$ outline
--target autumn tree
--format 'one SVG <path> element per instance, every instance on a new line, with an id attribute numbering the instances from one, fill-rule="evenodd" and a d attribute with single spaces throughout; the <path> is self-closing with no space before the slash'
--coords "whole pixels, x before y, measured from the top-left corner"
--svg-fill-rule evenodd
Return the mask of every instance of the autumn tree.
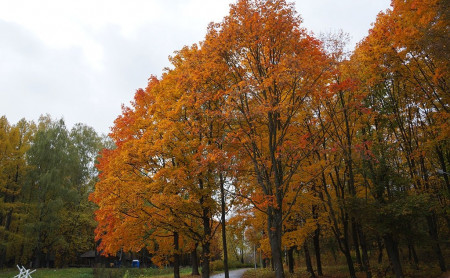
<path id="1" fill-rule="evenodd" d="M 5 116 L 0 117 L 0 228 L 0 237 L 1 241 L 0 248 L 0 267 L 11 264 L 7 261 L 14 259 L 15 263 L 19 261 L 21 256 L 15 249 L 18 249 L 19 243 L 25 240 L 24 235 L 18 232 L 18 226 L 23 225 L 21 222 L 25 208 L 27 204 L 20 198 L 23 185 L 29 168 L 26 162 L 26 153 L 29 148 L 32 141 L 32 136 L 34 132 L 34 125 L 28 122 L 23 119 L 13 126 L 9 123 Z"/>
<path id="2" fill-rule="evenodd" d="M 427 204 L 433 204 L 431 208 L 422 207 L 430 214 L 415 217 L 425 219 L 432 245 L 442 271 L 446 270 L 438 233 L 440 219 L 447 219 L 449 215 L 441 209 L 448 205 L 448 199 L 444 197 L 448 191 L 448 175 L 439 176 L 438 172 L 448 168 L 448 160 L 445 155 L 448 151 L 448 113 L 449 109 L 448 88 L 448 61 L 445 57 L 442 38 L 448 36 L 448 16 L 444 11 L 449 9 L 445 1 L 392 1 L 392 9 L 379 15 L 377 21 L 367 37 L 356 50 L 354 62 L 360 65 L 361 79 L 369 92 L 368 105 L 376 112 L 364 132 L 372 138 L 379 163 L 373 161 L 370 165 L 371 180 L 378 189 L 378 200 L 389 199 L 395 203 L 395 193 L 400 190 L 406 194 L 406 198 L 416 199 L 430 198 Z M 391 237 L 395 232 L 385 239 L 386 247 L 397 277 L 402 277 L 403 273 L 396 249 L 399 239 Z M 414 242 L 410 236 L 404 235 L 409 238 L 409 249 L 414 251 Z M 387 171 L 395 168 L 395 172 Z"/>
<path id="3" fill-rule="evenodd" d="M 96 216 L 99 223 L 96 233 L 102 240 L 100 248 L 110 254 L 122 249 L 137 251 L 145 247 L 155 253 L 155 258 L 168 258 L 174 262 L 176 277 L 178 253 L 202 249 L 202 277 L 209 276 L 209 260 L 214 249 L 211 244 L 220 217 L 225 267 L 228 249 L 226 244 L 226 193 L 237 200 L 236 216 L 229 222 L 235 235 L 247 232 L 253 244 L 271 258 L 277 277 L 283 277 L 282 246 L 289 247 L 289 271 L 293 272 L 293 250 L 303 248 L 309 273 L 315 275 L 309 253 L 309 241 L 314 243 L 319 276 L 321 275 L 320 240 L 322 234 L 332 235 L 347 262 L 350 277 L 356 277 L 355 263 L 371 278 L 373 266 L 368 262 L 372 244 L 378 244 L 380 264 L 384 246 L 397 277 L 403 276 L 398 244 L 406 243 L 411 255 L 425 227 L 441 270 L 446 271 L 441 239 L 446 231 L 439 228 L 450 222 L 447 211 L 449 183 L 448 132 L 448 61 L 443 43 L 449 32 L 446 1 L 392 1 L 392 9 L 380 14 L 368 37 L 359 44 L 353 55 L 345 54 L 341 35 L 320 41 L 308 34 L 291 4 L 281 0 L 241 0 L 230 7 L 230 13 L 222 22 L 210 25 L 204 41 L 176 52 L 170 59 L 172 66 L 159 78 L 151 77 L 147 89 L 138 90 L 130 107 L 125 107 L 115 123 L 111 135 L 117 148 L 104 151 L 98 167 L 102 174 L 91 197 L 99 206 Z M 163 242 L 167 248 L 158 248 Z"/>
<path id="4" fill-rule="evenodd" d="M 328 86 L 320 93 L 322 97 L 317 99 L 310 108 L 314 111 L 315 123 L 308 126 L 308 130 L 316 130 L 321 136 L 320 147 L 316 149 L 310 160 L 311 164 L 321 168 L 321 173 L 314 182 L 311 189 L 316 197 L 322 200 L 322 204 L 328 213 L 328 221 L 340 249 L 346 259 L 350 276 L 356 278 L 356 272 L 354 266 L 354 258 L 362 271 L 366 271 L 367 277 L 371 277 L 367 244 L 365 238 L 362 221 L 352 213 L 352 202 L 364 202 L 364 188 L 358 175 L 359 151 L 362 145 L 366 143 L 358 136 L 363 120 L 370 111 L 363 105 L 367 93 L 358 89 L 359 81 L 353 77 L 355 74 L 345 50 L 346 35 L 342 32 L 330 34 L 322 39 L 324 49 L 327 53 L 329 81 Z M 315 215 L 319 208 L 316 204 L 313 209 Z M 355 255 L 353 259 L 351 248 L 353 244 Z M 315 246 L 318 246 L 316 236 L 315 237 Z"/>
<path id="5" fill-rule="evenodd" d="M 175 169 L 175 161 L 171 155 L 169 146 L 164 145 L 164 132 L 158 128 L 162 122 L 155 104 L 156 94 L 161 88 L 158 79 L 152 77 L 146 90 L 137 90 L 132 107 L 124 107 L 122 115 L 118 117 L 110 135 L 114 141 L 116 148 L 103 150 L 97 166 L 100 172 L 99 181 L 90 197 L 100 208 L 95 212 L 98 225 L 96 232 L 96 239 L 101 241 L 99 248 L 103 251 L 105 255 L 114 254 L 120 250 L 137 252 L 146 247 L 154 254 L 153 259 L 156 264 L 161 265 L 171 260 L 177 266 L 179 257 L 180 232 L 184 224 L 194 232 L 198 230 L 197 226 L 198 222 L 190 223 L 192 218 L 182 215 L 186 218 L 178 223 L 179 211 L 185 203 L 183 198 L 182 189 L 177 187 L 173 177 L 168 174 Z M 176 266 L 174 270 L 175 277 L 180 276 Z M 182 170 L 177 173 L 183 175 Z"/>
<path id="6" fill-rule="evenodd" d="M 220 98 L 216 98 L 217 88 L 210 75 L 219 73 L 207 70 L 204 52 L 196 46 L 179 50 L 171 60 L 174 68 L 166 72 L 160 80 L 152 77 L 147 88 L 137 92 L 131 108 L 124 108 L 123 115 L 117 119 L 111 135 L 115 141 L 117 149 L 104 152 L 98 168 L 102 173 L 92 198 L 100 207 L 97 213 L 97 218 L 100 224 L 97 233 L 98 238 L 102 238 L 101 248 L 109 253 L 117 251 L 121 246 L 137 248 L 144 248 L 151 229 L 162 229 L 189 238 L 202 246 L 202 276 L 210 276 L 209 264 L 212 238 L 218 226 L 213 218 L 218 212 L 216 196 L 221 195 L 222 213 L 224 218 L 224 184 L 228 178 L 226 156 L 223 146 L 225 135 L 224 122 L 219 120 L 221 116 Z M 132 235 L 117 240 L 117 235 L 125 233 L 129 223 L 147 223 L 140 229 L 135 229 Z M 113 200 L 107 197 L 112 195 L 118 195 Z"/>
<path id="7" fill-rule="evenodd" d="M 303 110 L 321 82 L 324 56 L 320 50 L 319 42 L 310 36 L 300 26 L 301 19 L 296 15 L 292 4 L 288 4 L 284 1 L 240 1 L 231 7 L 230 14 L 220 23 L 210 27 L 205 44 L 217 56 L 216 61 L 219 67 L 227 69 L 228 83 L 226 89 L 226 107 L 229 118 L 230 133 L 227 138 L 238 142 L 237 146 L 246 156 L 253 168 L 255 179 L 269 204 L 266 211 L 268 219 L 268 233 L 277 277 L 284 277 L 281 252 L 282 224 L 289 212 L 283 208 L 283 200 L 290 187 L 293 176 L 298 173 L 300 164 L 307 148 L 314 142 L 314 137 L 296 123 L 301 123 L 305 115 Z"/>

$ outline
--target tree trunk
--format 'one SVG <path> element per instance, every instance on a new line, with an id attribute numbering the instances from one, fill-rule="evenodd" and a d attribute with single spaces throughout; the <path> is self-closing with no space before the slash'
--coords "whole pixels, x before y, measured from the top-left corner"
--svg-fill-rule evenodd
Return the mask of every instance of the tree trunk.
<path id="1" fill-rule="evenodd" d="M 210 209 L 208 208 L 204 208 L 203 211 L 203 223 L 204 235 L 205 237 L 202 242 L 202 278 L 209 278 L 210 272 L 210 244 L 211 232 L 209 214 Z"/>
<path id="2" fill-rule="evenodd" d="M 447 187 L 448 194 L 450 194 L 450 181 L 447 167 L 446 166 L 444 155 L 441 147 L 439 146 L 436 147 L 436 152 L 438 155 L 439 160 L 441 169 L 442 171 L 442 175 L 446 184 L 446 189 Z"/>
<path id="3" fill-rule="evenodd" d="M 369 258 L 368 253 L 367 245 L 365 236 L 363 231 L 361 225 L 358 224 L 357 227 L 360 243 L 362 251 L 362 260 L 364 271 L 366 272 L 366 276 L 367 278 L 371 278 L 372 276 Z"/>
<path id="4" fill-rule="evenodd" d="M 176 232 L 174 232 L 174 278 L 180 278 L 180 262 L 179 245 L 179 234 Z"/>
<path id="5" fill-rule="evenodd" d="M 49 268 L 50 266 L 50 254 L 48 250 L 45 257 L 46 263 L 46 268 Z"/>
<path id="6" fill-rule="evenodd" d="M 350 249 L 346 240 L 345 239 L 344 246 L 345 244 L 344 250 L 343 252 L 346 258 L 347 266 L 348 264 L 349 274 L 351 278 L 356 278 L 356 274 L 353 262 L 353 260 L 350 253 Z"/>
<path id="7" fill-rule="evenodd" d="M 314 278 L 316 277 L 313 269 L 310 255 L 309 250 L 307 244 L 307 243 L 306 239 L 303 245 L 305 256 L 305 260 L 307 269 L 308 270 L 306 271 L 310 273 L 310 277 Z"/>
<path id="8" fill-rule="evenodd" d="M 432 246 L 435 253 L 438 259 L 439 265 L 442 272 L 446 272 L 446 266 L 444 258 L 440 247 L 437 229 L 436 220 L 436 216 L 433 211 L 432 215 L 430 215 L 426 217 L 428 225 L 429 231 L 429 233 L 433 242 Z"/>
<path id="9" fill-rule="evenodd" d="M 288 259 L 289 273 L 294 273 L 294 261 L 293 252 L 295 248 L 294 246 L 292 247 L 290 247 L 288 251 Z"/>
<path id="10" fill-rule="evenodd" d="M 446 273 L 446 266 L 444 258 L 440 247 L 436 215 L 434 211 L 432 211 L 431 214 L 426 217 L 427 222 L 429 230 L 429 233 L 433 242 L 433 249 L 437 257 L 441 271 Z M 424 158 L 422 155 L 420 158 L 420 163 L 424 178 L 425 186 L 425 187 L 428 191 L 429 187 L 428 176 L 428 172 L 425 166 Z"/>
<path id="11" fill-rule="evenodd" d="M 202 249 L 202 269 L 201 274 L 202 272 L 202 278 L 209 278 L 210 272 L 210 249 L 210 243 L 211 242 L 207 241 L 202 244 L 203 251 Z"/>
<path id="12" fill-rule="evenodd" d="M 1 250 L 0 248 L 0 269 L 3 269 L 5 263 L 6 251 L 3 247 Z"/>
<path id="13" fill-rule="evenodd" d="M 330 248 L 331 248 L 332 255 L 335 263 L 337 262 L 337 256 L 335 248 L 335 247 L 334 243 Z"/>
<path id="14" fill-rule="evenodd" d="M 387 253 L 390 261 L 393 268 L 394 274 L 395 274 L 397 278 L 403 278 L 404 276 L 402 270 L 399 253 L 398 250 L 398 243 L 393 239 L 392 235 L 388 234 L 383 237 Z"/>
<path id="15" fill-rule="evenodd" d="M 339 97 L 343 110 L 344 119 L 345 127 L 345 138 L 347 141 L 346 147 L 343 149 L 345 156 L 345 164 L 347 168 L 348 172 L 348 188 L 349 192 L 352 197 L 356 197 L 356 192 L 353 169 L 352 144 L 353 138 L 350 125 L 349 113 L 349 105 L 345 102 L 344 95 L 344 91 L 339 91 Z M 350 275 L 352 278 L 356 276 L 354 268 L 353 261 L 351 257 L 350 252 L 348 236 L 348 224 L 347 220 L 344 220 L 344 224 L 345 250 L 345 254 L 349 268 Z M 356 258 L 358 265 L 362 268 L 358 239 L 356 228 L 357 224 L 354 218 L 352 216 L 351 220 L 353 240 L 356 254 Z M 349 219 L 346 215 L 344 219 Z M 338 181 L 339 179 L 337 175 Z"/>
<path id="16" fill-rule="evenodd" d="M 341 251 L 344 253 L 348 267 L 349 271 L 349 274 L 351 278 L 356 278 L 356 274 L 352 257 L 351 256 L 349 243 L 348 234 L 348 220 L 345 220 L 345 218 L 348 219 L 348 217 L 344 216 L 343 224 L 344 232 L 343 230 L 344 237 L 341 239 L 337 239 L 342 241 L 341 242 Z"/>
<path id="17" fill-rule="evenodd" d="M 229 278 L 228 259 L 227 249 L 226 232 L 226 207 L 225 198 L 224 185 L 224 181 L 222 173 L 219 174 L 220 182 L 221 206 L 221 219 L 222 233 L 223 253 L 224 259 L 223 257 L 224 267 L 224 272 L 225 278 Z"/>
<path id="18" fill-rule="evenodd" d="M 408 257 L 411 264 L 417 271 L 419 268 L 419 263 L 417 255 L 415 250 L 414 245 L 411 241 L 409 244 L 408 242 Z"/>
<path id="19" fill-rule="evenodd" d="M 202 215 L 203 235 L 204 237 L 202 241 L 202 278 L 209 278 L 210 272 L 210 246 L 211 236 L 210 217 L 211 211 L 210 207 L 206 204 L 205 196 L 200 196 L 200 202 L 202 209 Z M 204 189 L 203 179 L 199 179 L 199 188 Z"/>
<path id="20" fill-rule="evenodd" d="M 364 271 L 364 269 L 362 263 L 359 245 L 357 229 L 357 225 L 356 221 L 354 217 L 352 217 L 351 220 L 352 230 L 351 228 L 352 234 L 353 244 L 355 251 L 355 256 L 356 262 L 360 271 Z"/>
<path id="21" fill-rule="evenodd" d="M 316 258 L 317 271 L 319 276 L 323 276 L 321 260 L 320 247 L 320 225 L 318 224 L 316 229 L 314 233 L 313 241 L 314 245 L 314 249 Z"/>
<path id="22" fill-rule="evenodd" d="M 329 211 L 332 221 L 334 234 L 340 250 L 345 256 L 349 272 L 350 278 L 356 278 L 356 276 L 353 261 L 350 252 L 348 233 L 349 227 L 348 214 L 340 207 L 339 212 L 335 213 L 333 207 L 330 194 L 327 189 L 327 185 L 324 173 L 322 177 L 323 190 L 328 198 L 326 202 L 328 205 Z M 331 172 L 330 174 L 331 182 L 335 188 L 336 198 L 343 198 L 338 194 L 339 188 L 343 188 L 340 186 L 339 177 L 334 183 Z M 342 222 L 342 233 L 341 230 L 341 226 L 338 222 L 338 217 Z"/>
<path id="23" fill-rule="evenodd" d="M 383 244 L 381 239 L 377 236 L 377 243 L 379 252 L 378 257 L 378 264 L 381 264 L 382 263 L 383 253 Z"/>
<path id="24" fill-rule="evenodd" d="M 191 252 L 191 259 L 192 271 L 191 275 L 193 276 L 196 275 L 200 275 L 198 267 L 199 266 L 198 263 L 197 249 L 198 243 L 197 244 L 196 242 L 195 247 Z"/>
<path id="25" fill-rule="evenodd" d="M 35 255 L 33 267 L 36 268 L 40 268 L 41 266 L 41 253 L 39 248 L 36 248 L 34 253 Z"/>
<path id="26" fill-rule="evenodd" d="M 284 271 L 282 261 L 282 250 L 281 246 L 282 228 L 282 212 L 280 208 L 268 207 L 268 232 L 271 249 L 272 256 L 273 266 L 275 273 L 276 278 L 284 278 Z"/>

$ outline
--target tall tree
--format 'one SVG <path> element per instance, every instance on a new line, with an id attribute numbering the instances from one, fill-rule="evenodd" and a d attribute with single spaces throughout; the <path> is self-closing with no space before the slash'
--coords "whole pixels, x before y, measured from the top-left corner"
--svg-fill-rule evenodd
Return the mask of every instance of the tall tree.
<path id="1" fill-rule="evenodd" d="M 284 1 L 240 1 L 231 7 L 230 14 L 219 24 L 210 27 L 205 44 L 217 57 L 218 68 L 225 68 L 229 80 L 226 88 L 227 112 L 230 118 L 230 139 L 236 141 L 238 146 L 254 168 L 255 179 L 270 203 L 266 211 L 268 222 L 267 228 L 277 277 L 284 277 L 281 253 L 282 224 L 290 209 L 283 210 L 283 200 L 290 187 L 293 175 L 297 173 L 306 147 L 312 142 L 311 135 L 297 125 L 305 115 L 303 110 L 318 87 L 323 70 L 324 56 L 320 50 L 318 41 L 307 35 L 305 30 L 300 27 L 300 18 L 296 15 L 292 4 L 288 4 Z"/>
<path id="2" fill-rule="evenodd" d="M 442 207 L 448 206 L 448 200 L 442 192 L 448 191 L 448 175 L 439 176 L 436 169 L 441 170 L 448 167 L 448 157 L 444 154 L 448 152 L 448 120 L 449 116 L 448 81 L 448 60 L 443 50 L 443 38 L 448 37 L 448 13 L 444 12 L 449 9 L 446 1 L 392 1 L 392 10 L 380 14 L 372 30 L 356 51 L 354 61 L 360 65 L 361 79 L 371 94 L 369 102 L 377 113 L 373 123 L 365 131 L 370 131 L 371 127 L 376 126 L 377 142 L 393 146 L 399 150 L 398 158 L 396 162 L 397 175 L 410 181 L 412 187 L 407 189 L 408 195 L 422 197 L 430 194 L 435 205 L 429 214 L 425 216 L 433 248 L 442 271 L 447 270 L 439 241 L 439 218 L 443 217 L 449 224 L 447 212 L 442 211 Z M 396 276 L 402 276 L 401 268 L 397 267 Z M 385 184 L 384 188 L 387 189 L 393 185 Z"/>
<path id="3" fill-rule="evenodd" d="M 23 119 L 15 125 L 10 125 L 5 116 L 0 117 L 0 228 L 0 237 L 1 241 L 0 248 L 0 268 L 20 260 L 21 254 L 17 254 L 16 247 L 18 250 L 18 243 L 25 240 L 22 234 L 17 232 L 17 228 L 20 224 L 20 220 L 26 205 L 20 197 L 22 187 L 29 169 L 26 162 L 26 151 L 29 149 L 34 131 L 34 125 L 28 122 Z"/>
<path id="4" fill-rule="evenodd" d="M 171 58 L 174 68 L 166 73 L 160 81 L 153 77 L 146 90 L 138 90 L 131 108 L 124 108 L 123 115 L 117 119 L 112 135 L 118 148 L 105 152 L 98 169 L 102 172 L 92 199 L 101 206 L 96 215 L 100 225 L 97 231 L 98 236 L 103 238 L 101 248 L 108 252 L 117 251 L 121 244 L 129 247 L 132 243 L 130 238 L 117 241 L 116 234 L 125 232 L 118 226 L 125 227 L 130 223 L 145 221 L 151 228 L 143 226 L 141 230 L 135 230 L 134 239 L 143 241 L 135 248 L 141 248 L 145 246 L 143 238 L 147 236 L 149 229 L 156 228 L 186 236 L 202 245 L 202 276 L 208 277 L 210 273 L 209 264 L 211 253 L 211 241 L 218 224 L 212 218 L 218 211 L 217 201 L 213 198 L 219 193 L 219 185 L 223 187 L 226 179 L 226 158 L 223 150 L 224 124 L 217 120 L 221 112 L 215 95 L 214 84 L 208 81 L 210 72 L 203 66 L 204 56 L 197 46 L 184 48 Z M 106 198 L 112 194 L 117 194 L 117 199 Z M 110 222 L 112 216 L 116 219 L 115 223 Z"/>
<path id="5" fill-rule="evenodd" d="M 34 267 L 50 266 L 54 263 L 59 266 L 65 265 L 70 261 L 76 260 L 77 254 L 93 247 L 92 231 L 95 224 L 92 218 L 93 206 L 88 203 L 87 196 L 90 189 L 89 184 L 95 175 L 92 169 L 96 153 L 100 147 L 100 139 L 92 129 L 78 125 L 70 135 L 63 120 L 53 121 L 48 115 L 40 118 L 37 130 L 30 148 L 26 153 L 29 170 L 25 181 L 22 185 L 21 200 L 27 204 L 25 215 L 25 222 L 21 225 L 19 230 L 28 239 L 23 242 L 22 249 L 32 257 Z M 89 136 L 86 134 L 82 135 L 82 130 L 91 130 Z M 88 146 L 91 151 L 86 151 Z"/>

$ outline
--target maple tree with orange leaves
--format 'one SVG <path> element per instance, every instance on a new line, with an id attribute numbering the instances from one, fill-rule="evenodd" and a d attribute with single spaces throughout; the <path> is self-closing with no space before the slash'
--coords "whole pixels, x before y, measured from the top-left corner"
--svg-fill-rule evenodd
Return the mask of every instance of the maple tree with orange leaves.
<path id="1" fill-rule="evenodd" d="M 179 255 L 201 247 L 202 277 L 209 277 L 213 237 L 221 224 L 225 269 L 228 261 L 226 221 L 231 224 L 229 233 L 247 239 L 266 258 L 271 258 L 276 278 L 284 278 L 283 249 L 288 253 L 289 272 L 294 272 L 294 250 L 303 249 L 308 272 L 315 277 L 309 247 L 312 242 L 316 258 L 317 274 L 322 276 L 321 241 L 324 237 L 335 244 L 345 258 L 350 278 L 361 271 L 369 278 L 377 272 L 385 251 L 396 277 L 405 277 L 398 246 L 404 242 L 417 269 L 419 264 L 416 249 L 425 247 L 418 240 L 426 230 L 431 248 L 442 272 L 446 271 L 442 239 L 448 232 L 449 176 L 449 133 L 448 52 L 445 48 L 445 39 L 448 35 L 448 6 L 441 0 L 426 1 L 418 0 L 392 1 L 392 9 L 380 14 L 369 34 L 351 54 L 345 53 L 344 33 L 317 39 L 304 29 L 293 5 L 281 0 L 241 0 L 230 6 L 230 13 L 219 23 L 211 23 L 204 41 L 176 52 L 170 59 L 172 66 L 159 78 L 151 77 L 147 88 L 138 90 L 130 107 L 124 107 L 111 132 L 117 149 L 104 150 L 99 161 L 100 179 L 90 199 L 100 206 L 96 213 L 98 224 L 96 235 L 101 241 L 99 248 L 110 254 L 123 250 L 137 251 L 145 247 L 155 254 L 155 261 L 161 263 L 165 257 L 174 262 L 175 277 L 179 277 Z M 231 206 L 232 198 L 235 215 L 226 220 L 226 212 Z"/>

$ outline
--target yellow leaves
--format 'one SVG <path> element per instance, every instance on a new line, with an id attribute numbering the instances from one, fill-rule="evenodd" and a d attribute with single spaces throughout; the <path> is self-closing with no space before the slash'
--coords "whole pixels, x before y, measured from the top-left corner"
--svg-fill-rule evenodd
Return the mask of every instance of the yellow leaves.
<path id="1" fill-rule="evenodd" d="M 103 152 L 98 167 L 101 172 L 100 179 L 91 198 L 100 206 L 96 216 L 99 223 L 97 236 L 102 238 L 102 249 L 112 253 L 122 248 L 141 248 L 148 244 L 143 237 L 148 237 L 157 240 L 161 233 L 177 231 L 199 240 L 203 231 L 198 229 L 200 216 L 204 207 L 215 211 L 217 205 L 211 196 L 216 185 L 212 180 L 208 171 L 226 163 L 224 153 L 218 149 L 218 140 L 223 138 L 223 124 L 213 122 L 220 116 L 217 95 L 208 91 L 212 88 L 203 82 L 206 71 L 199 70 L 196 59 L 199 59 L 199 50 L 195 47 L 184 49 L 171 59 L 176 68 L 166 72 L 161 80 L 151 76 L 148 87 L 144 90 L 138 90 L 131 108 L 124 107 L 122 115 L 116 120 L 111 136 L 115 139 L 117 148 Z M 160 248 L 160 258 L 156 257 L 157 263 L 162 263 L 167 259 L 168 249 Z M 208 178 L 200 185 L 199 180 L 203 175 Z M 142 222 L 147 225 L 135 225 Z M 199 198 L 204 200 L 199 204 Z M 150 230 L 155 231 L 149 235 Z"/>
<path id="2" fill-rule="evenodd" d="M 257 206 L 241 217 L 254 218 L 254 231 L 266 229 L 265 213 L 282 208 L 284 215 L 294 212 L 299 218 L 285 224 L 291 227 L 303 223 L 301 228 L 286 232 L 284 240 L 288 246 L 301 245 L 322 218 L 313 220 L 311 208 L 322 201 L 318 196 L 325 189 L 332 193 L 331 207 L 337 207 L 340 200 L 339 182 L 349 184 L 349 161 L 361 163 L 353 166 L 362 168 L 362 162 L 375 161 L 371 137 L 366 138 L 364 128 L 371 128 L 381 110 L 367 104 L 370 100 L 369 90 L 385 85 L 386 76 L 395 76 L 411 95 L 397 97 L 403 101 L 407 97 L 425 111 L 446 101 L 444 92 L 435 89 L 447 76 L 445 61 L 440 61 L 436 70 L 432 70 L 428 59 L 417 51 L 419 44 L 415 42 L 421 27 L 429 24 L 433 10 L 424 5 L 425 1 L 394 1 L 394 10 L 380 14 L 368 37 L 360 44 L 351 61 L 344 62 L 344 55 L 337 38 L 335 52 L 327 56 L 319 41 L 308 35 L 301 27 L 292 5 L 282 1 L 258 1 L 242 0 L 231 6 L 230 14 L 220 23 L 211 25 L 204 42 L 182 49 L 169 59 L 174 67 L 167 70 L 161 78 L 150 77 L 147 88 L 138 90 L 130 107 L 123 107 L 122 114 L 116 120 L 111 135 L 117 145 L 117 149 L 104 151 L 99 161 L 100 179 L 90 199 L 99 204 L 97 236 L 105 239 L 102 248 L 111 252 L 123 246 L 147 246 L 143 235 L 152 230 L 152 239 L 161 240 L 159 245 L 172 246 L 156 236 L 177 231 L 191 237 L 199 237 L 186 230 L 186 226 L 200 234 L 202 240 L 211 240 L 211 235 L 201 235 L 199 219 L 203 210 L 210 210 L 211 216 L 216 213 L 219 174 L 229 174 L 227 182 L 233 183 L 242 199 L 242 207 Z M 436 140 L 445 140 L 449 130 L 448 115 L 442 108 L 430 118 L 440 124 Z M 356 196 L 361 196 L 365 177 L 355 175 Z M 161 256 L 155 258 L 155 263 L 165 263 L 169 250 L 161 249 Z M 230 219 L 230 224 L 241 230 L 245 218 Z M 419 148 L 409 158 L 426 157 L 426 149 Z M 415 6 L 421 18 L 416 20 L 407 9 Z M 430 79 L 432 90 L 416 80 Z M 386 122 L 395 120 L 396 113 L 385 117 Z M 267 239 L 263 238 L 261 248 L 267 250 Z M 416 75 L 409 75 L 409 69 L 415 70 Z M 429 98 L 438 93 L 442 98 Z M 417 75 L 424 68 L 424 76 Z"/>

